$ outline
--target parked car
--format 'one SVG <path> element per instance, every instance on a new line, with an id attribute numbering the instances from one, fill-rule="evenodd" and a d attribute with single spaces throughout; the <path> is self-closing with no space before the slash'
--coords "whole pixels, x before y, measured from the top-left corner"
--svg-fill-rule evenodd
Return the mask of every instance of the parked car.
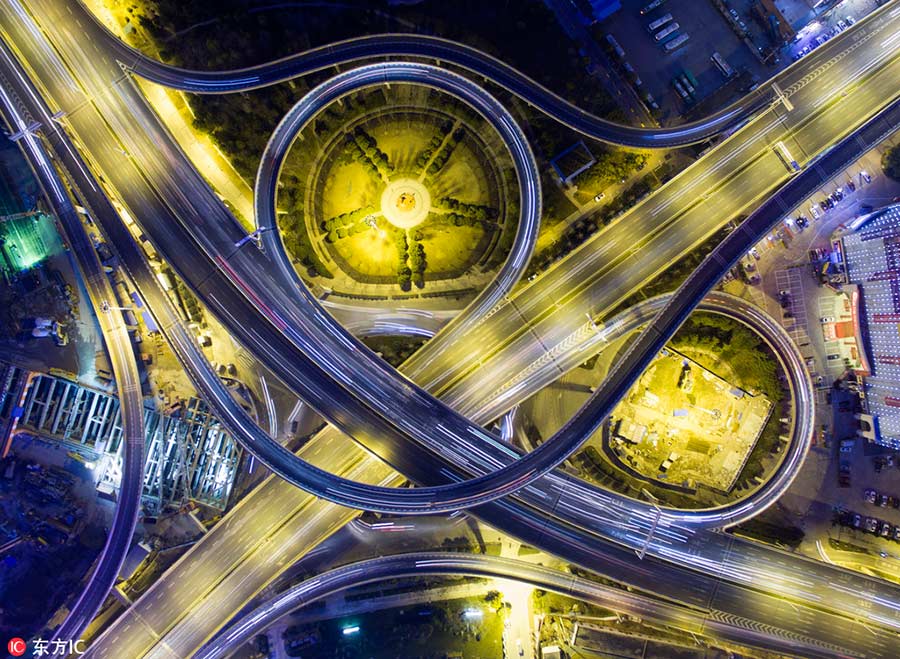
<path id="1" fill-rule="evenodd" d="M 887 507 L 888 501 L 888 496 L 885 494 L 880 494 L 877 499 L 877 505 L 880 507 Z"/>
<path id="2" fill-rule="evenodd" d="M 843 488 L 847 488 L 851 486 L 850 471 L 850 467 L 849 463 L 842 462 L 839 468 L 838 483 L 839 487 Z"/>
<path id="3" fill-rule="evenodd" d="M 873 488 L 869 488 L 864 491 L 864 495 L 867 502 L 871 504 L 875 503 L 877 497 L 877 493 Z"/>
<path id="4" fill-rule="evenodd" d="M 893 540 L 898 541 L 900 541 L 900 526 L 896 526 L 894 530 L 893 537 L 892 535 Z"/>
<path id="5" fill-rule="evenodd" d="M 881 522 L 881 526 L 879 534 L 884 538 L 890 537 L 894 530 L 892 525 L 886 522 Z"/>
<path id="6" fill-rule="evenodd" d="M 879 521 L 875 518 L 871 517 L 867 517 L 865 521 L 864 528 L 865 531 L 871 533 L 876 533 L 879 525 Z"/>
<path id="7" fill-rule="evenodd" d="M 862 516 L 857 513 L 853 515 L 852 522 L 852 527 L 859 530 L 862 526 Z"/>

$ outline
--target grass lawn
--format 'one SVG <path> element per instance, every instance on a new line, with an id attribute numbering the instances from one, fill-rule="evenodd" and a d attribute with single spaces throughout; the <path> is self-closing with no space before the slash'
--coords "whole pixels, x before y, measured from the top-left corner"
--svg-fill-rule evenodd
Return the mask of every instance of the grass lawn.
<path id="1" fill-rule="evenodd" d="M 428 272 L 436 273 L 449 272 L 460 269 L 469 259 L 473 258 L 473 251 L 484 236 L 484 229 L 472 227 L 431 227 L 424 222 L 420 230 L 424 237 L 423 242 L 428 263 Z"/>
<path id="2" fill-rule="evenodd" d="M 396 172 L 408 172 L 418 174 L 415 169 L 415 161 L 418 154 L 425 149 L 432 136 L 437 132 L 437 126 L 423 120 L 415 122 L 401 121 L 371 126 L 369 132 L 376 140 L 380 149 L 387 155 Z"/>
<path id="3" fill-rule="evenodd" d="M 337 165 L 322 173 L 327 179 L 323 192 L 321 206 L 324 216 L 316 219 L 320 221 L 352 211 L 370 204 L 376 205 L 385 185 L 374 180 L 360 163 L 350 163 Z"/>
<path id="4" fill-rule="evenodd" d="M 378 231 L 373 229 L 368 229 L 362 233 L 339 240 L 328 247 L 342 256 L 350 267 L 360 275 L 374 277 L 394 277 L 396 270 L 397 258 L 397 250 L 388 232 L 382 237 Z"/>
<path id="5" fill-rule="evenodd" d="M 432 179 L 428 184 L 433 200 L 436 201 L 443 197 L 453 197 L 464 203 L 485 204 L 496 206 L 497 202 L 491 200 L 487 184 L 485 182 L 486 172 L 465 139 L 456 149 L 450 159 L 437 176 Z"/>

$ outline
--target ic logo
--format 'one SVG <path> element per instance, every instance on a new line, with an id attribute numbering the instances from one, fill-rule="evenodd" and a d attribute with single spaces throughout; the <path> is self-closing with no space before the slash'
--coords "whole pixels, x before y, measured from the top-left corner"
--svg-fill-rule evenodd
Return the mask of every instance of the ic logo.
<path id="1" fill-rule="evenodd" d="M 8 641 L 7 649 L 10 655 L 16 657 L 20 657 L 26 652 L 27 644 L 22 638 L 16 637 Z"/>

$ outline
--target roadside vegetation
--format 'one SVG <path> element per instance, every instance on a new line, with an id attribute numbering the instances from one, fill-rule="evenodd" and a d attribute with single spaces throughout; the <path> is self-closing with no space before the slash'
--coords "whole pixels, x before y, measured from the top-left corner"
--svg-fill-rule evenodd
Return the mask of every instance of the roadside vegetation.
<path id="1" fill-rule="evenodd" d="M 625 180 L 634 173 L 643 169 L 646 164 L 648 157 L 646 153 L 626 150 L 610 147 L 604 147 L 600 149 L 592 149 L 596 161 L 591 167 L 575 177 L 573 183 L 578 189 L 578 196 L 581 201 L 585 202 L 611 184 Z"/>
<path id="2" fill-rule="evenodd" d="M 900 146 L 894 146 L 886 151 L 883 155 L 881 163 L 885 175 L 895 181 L 900 182 Z"/>
<path id="3" fill-rule="evenodd" d="M 427 339 L 423 337 L 389 336 L 370 336 L 362 339 L 365 345 L 380 355 L 383 359 L 394 367 L 398 367 L 414 353 L 423 346 Z"/>
<path id="4" fill-rule="evenodd" d="M 752 394 L 761 393 L 771 400 L 778 401 L 783 391 L 778 376 L 778 363 L 765 342 L 754 332 L 744 325 L 730 318 L 712 313 L 694 312 L 673 337 L 670 343 L 677 350 L 697 361 L 700 365 Z"/>

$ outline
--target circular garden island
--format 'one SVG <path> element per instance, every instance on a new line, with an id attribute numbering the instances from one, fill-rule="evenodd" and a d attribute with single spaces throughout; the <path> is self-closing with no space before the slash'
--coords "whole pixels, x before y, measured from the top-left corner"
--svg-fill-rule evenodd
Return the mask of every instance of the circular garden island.
<path id="1" fill-rule="evenodd" d="M 507 256 L 516 232 L 518 217 L 518 185 L 511 157 L 500 137 L 483 118 L 459 100 L 441 92 L 416 85 L 396 84 L 356 92 L 325 109 L 301 132 L 290 151 L 281 176 L 278 201 L 279 221 L 286 248 L 303 276 L 312 280 L 331 279 L 323 283 L 335 292 L 365 297 L 396 296 L 405 292 L 468 297 L 485 285 Z"/>

